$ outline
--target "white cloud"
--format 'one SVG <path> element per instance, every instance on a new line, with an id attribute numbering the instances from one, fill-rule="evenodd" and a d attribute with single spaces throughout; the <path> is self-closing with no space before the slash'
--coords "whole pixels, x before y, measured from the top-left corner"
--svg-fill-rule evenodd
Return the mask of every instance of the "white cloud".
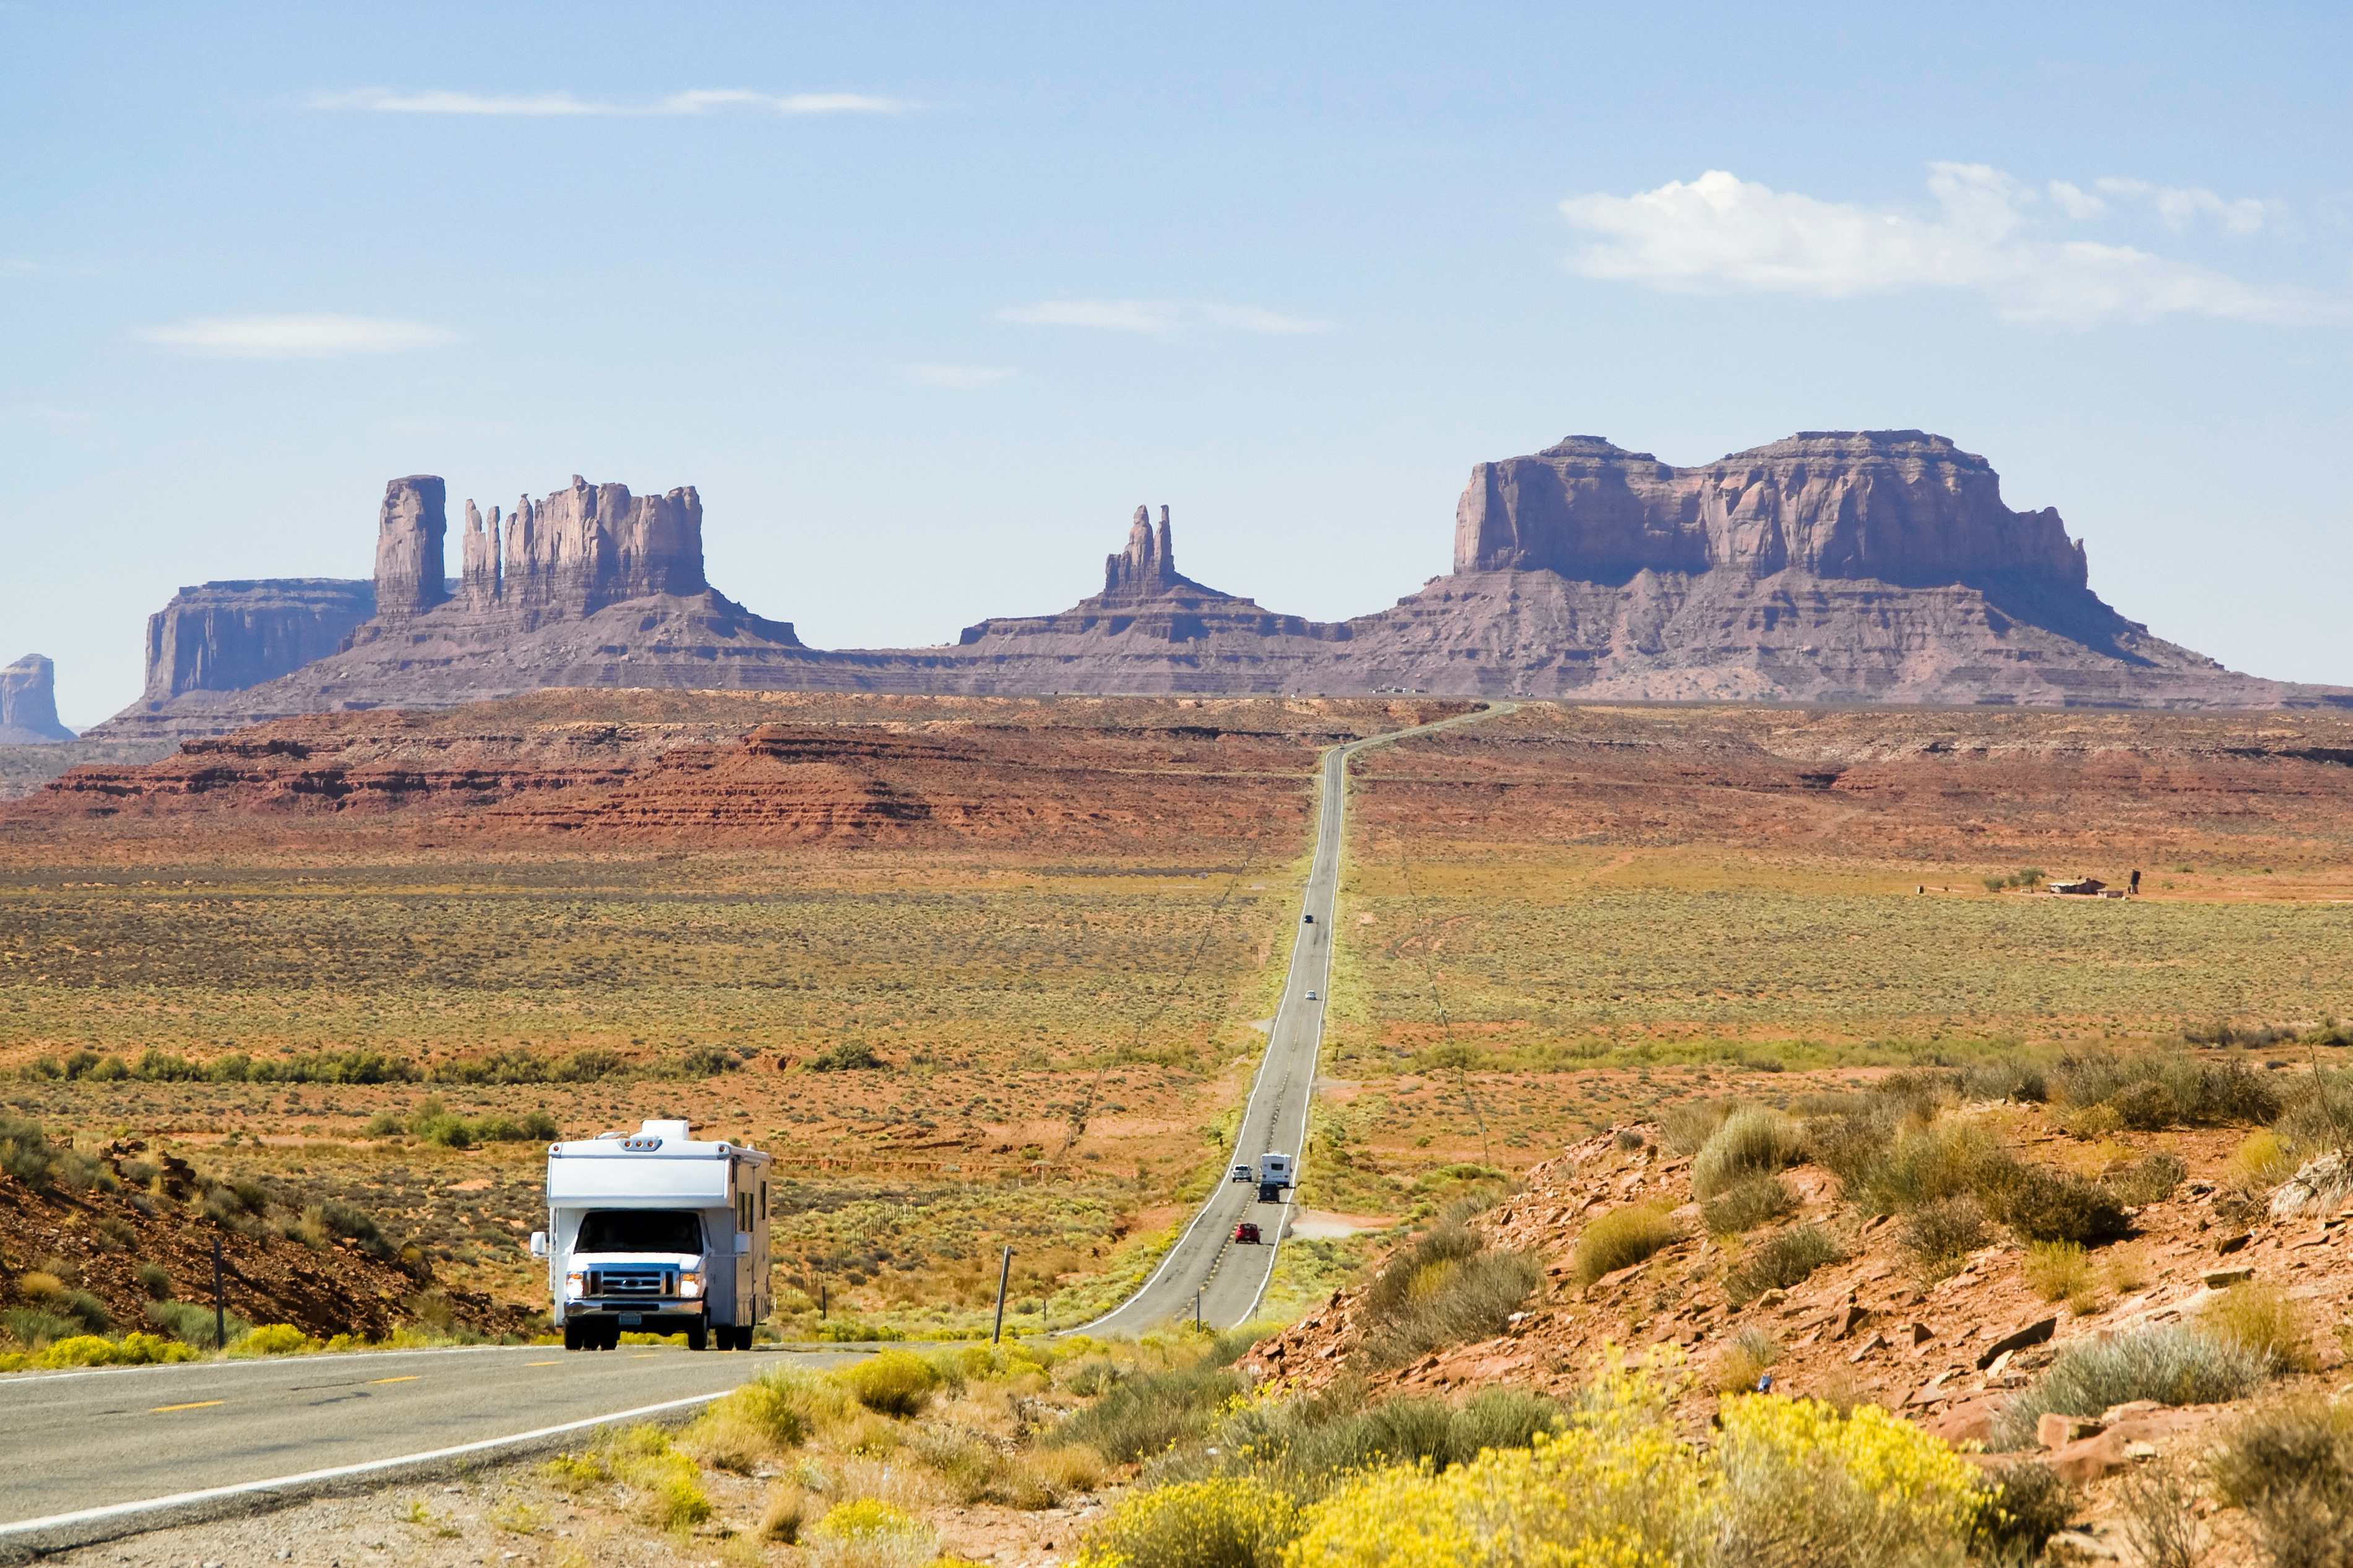
<path id="1" fill-rule="evenodd" d="M 1911 287 L 1962 288 L 1985 294 L 2005 318 L 2084 324 L 2110 318 L 2143 320 L 2179 312 L 2276 324 L 2353 323 L 2353 303 L 2294 287 L 2250 283 L 2205 268 L 2130 247 L 2041 237 L 2029 220 L 2035 194 L 1984 164 L 1931 163 L 1932 213 L 1823 201 L 1715 171 L 1626 197 L 1595 195 L 1565 201 L 1561 210 L 1572 224 L 1600 237 L 1572 258 L 1585 276 L 1690 292 L 1737 289 L 1799 292 L 1833 298 Z M 2102 181 L 2101 190 L 2123 196 L 2122 182 Z"/>
<path id="2" fill-rule="evenodd" d="M 347 354 L 395 353 L 451 342 L 455 335 L 442 329 L 414 321 L 344 315 L 315 314 L 196 318 L 176 325 L 136 329 L 135 338 L 208 357 L 256 359 L 332 358 Z"/>
<path id="3" fill-rule="evenodd" d="M 638 106 L 582 100 L 565 90 L 526 94 L 482 94 L 440 89 L 403 93 L 383 89 L 364 89 L 345 92 L 314 94 L 311 107 L 409 113 L 528 117 L 697 115 L 725 108 L 746 107 L 784 115 L 902 111 L 916 106 L 901 100 L 853 93 L 809 93 L 774 95 L 744 89 L 691 89 Z"/>
<path id="4" fill-rule="evenodd" d="M 2243 235 L 2260 231 L 2272 213 L 2271 204 L 2250 198 L 2228 200 L 2204 188 L 2158 187 L 2151 195 L 2161 219 L 2175 232 L 2184 231 L 2197 216 L 2205 216 L 2217 219 L 2229 233 Z"/>
<path id="5" fill-rule="evenodd" d="M 1157 335 L 1172 335 L 1191 322 L 1261 333 L 1285 335 L 1333 331 L 1331 321 L 1284 314 L 1254 307 L 1200 302 L 1104 300 L 1047 301 L 999 310 L 997 319 L 1019 324 L 1091 327 Z"/>
<path id="6" fill-rule="evenodd" d="M 2069 216 L 2078 220 L 2091 220 L 2104 216 L 2107 210 L 2106 204 L 2098 197 L 2084 191 L 2070 181 L 2053 180 L 2049 183 L 2048 191 L 2052 199 Z"/>
<path id="7" fill-rule="evenodd" d="M 1173 333 L 1179 328 L 1179 307 L 1174 302 L 1106 300 L 1047 301 L 999 310 L 997 319 L 1017 324 L 1088 327 L 1159 335 Z"/>
<path id="8" fill-rule="evenodd" d="M 1293 316 L 1251 307 L 1204 303 L 1198 307 L 1202 318 L 1212 325 L 1271 334 L 1298 334 L 1332 331 L 1334 324 L 1327 321 Z"/>
<path id="9" fill-rule="evenodd" d="M 901 374 L 906 381 L 918 385 L 957 390 L 978 389 L 998 384 L 1015 376 L 1018 373 L 1009 368 L 970 366 L 937 363 L 917 363 L 902 367 Z"/>

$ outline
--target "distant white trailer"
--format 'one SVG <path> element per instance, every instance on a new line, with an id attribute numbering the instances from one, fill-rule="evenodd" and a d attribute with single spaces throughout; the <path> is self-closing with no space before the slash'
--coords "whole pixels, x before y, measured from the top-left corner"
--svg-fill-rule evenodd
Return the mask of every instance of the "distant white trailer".
<path id="1" fill-rule="evenodd" d="M 1260 1157 L 1258 1180 L 1261 1186 L 1289 1187 L 1294 1184 L 1294 1161 L 1293 1156 L 1277 1153 L 1265 1153 Z"/>
<path id="2" fill-rule="evenodd" d="M 566 1350 L 612 1350 L 623 1331 L 685 1334 L 691 1348 L 750 1349 L 754 1328 L 770 1310 L 769 1154 L 722 1142 L 694 1141 L 684 1121 L 646 1121 L 638 1132 L 551 1143 L 548 1152 L 548 1229 L 532 1237 L 533 1256 L 548 1258 L 553 1316 L 563 1330 Z"/>

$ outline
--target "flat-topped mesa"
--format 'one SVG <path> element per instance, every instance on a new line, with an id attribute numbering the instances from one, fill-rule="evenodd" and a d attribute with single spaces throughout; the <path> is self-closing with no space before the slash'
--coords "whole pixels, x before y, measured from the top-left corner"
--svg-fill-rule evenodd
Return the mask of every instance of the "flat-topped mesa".
<path id="1" fill-rule="evenodd" d="M 2004 506 L 1991 466 L 1941 436 L 1904 431 L 1807 432 L 1699 467 L 1679 468 L 1595 437 L 1571 437 L 1536 455 L 1476 465 L 1456 511 L 1455 572 L 1549 570 L 1573 580 L 1621 584 L 1643 570 L 1684 574 L 1725 571 L 1757 578 L 1789 570 L 1831 579 L 1868 579 L 1908 586 L 2000 581 L 2083 593 L 2088 569 L 2081 545 L 2070 540 L 2055 508 L 2021 514 Z"/>
<path id="2" fill-rule="evenodd" d="M 164 609 L 148 617 L 146 643 L 146 682 L 141 706 L 161 705 L 188 691 L 234 692 L 284 675 L 341 648 L 352 633 L 375 615 L 375 585 L 367 580 L 300 579 L 216 581 L 181 588 Z"/>
<path id="3" fill-rule="evenodd" d="M 403 620 L 429 612 L 448 598 L 444 575 L 445 482 L 438 476 L 414 475 L 389 481 L 380 510 L 375 569 L 375 607 L 379 618 Z"/>

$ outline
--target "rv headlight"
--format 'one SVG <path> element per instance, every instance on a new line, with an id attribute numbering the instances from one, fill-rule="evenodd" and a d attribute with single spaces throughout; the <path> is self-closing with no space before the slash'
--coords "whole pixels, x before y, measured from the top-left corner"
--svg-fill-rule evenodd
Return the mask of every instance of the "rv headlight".
<path id="1" fill-rule="evenodd" d="M 567 1300 L 578 1300 L 586 1294 L 586 1280 L 584 1273 L 573 1272 L 565 1276 L 565 1288 Z"/>
<path id="2" fill-rule="evenodd" d="M 701 1272 L 681 1272 L 679 1278 L 679 1294 L 685 1299 L 698 1299 L 702 1296 L 704 1289 L 704 1279 Z"/>

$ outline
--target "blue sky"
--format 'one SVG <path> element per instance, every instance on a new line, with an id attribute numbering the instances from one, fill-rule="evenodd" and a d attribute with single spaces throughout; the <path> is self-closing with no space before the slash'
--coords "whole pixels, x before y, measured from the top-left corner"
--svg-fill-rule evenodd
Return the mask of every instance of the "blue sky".
<path id="1" fill-rule="evenodd" d="M 142 620 L 181 584 L 236 576 L 366 575 L 384 480 L 426 470 L 486 504 L 589 479 L 702 489 L 713 583 L 822 647 L 929 644 L 987 615 L 1050 611 L 1092 590 L 1134 504 L 1171 505 L 1184 571 L 1283 610 L 1327 618 L 1370 612 L 1449 568 L 1452 506 L 1471 466 L 1586 432 L 1690 464 L 1804 428 L 1928 427 L 1991 459 L 2014 507 L 2056 506 L 2089 549 L 2094 588 L 2159 634 L 2269 676 L 2353 682 L 2346 616 L 2353 346 L 2353 26 L 2342 7 L 1327 7 L 89 6 L 0 5 L 0 658 L 49 653 L 69 723 L 90 724 L 137 695 Z"/>

